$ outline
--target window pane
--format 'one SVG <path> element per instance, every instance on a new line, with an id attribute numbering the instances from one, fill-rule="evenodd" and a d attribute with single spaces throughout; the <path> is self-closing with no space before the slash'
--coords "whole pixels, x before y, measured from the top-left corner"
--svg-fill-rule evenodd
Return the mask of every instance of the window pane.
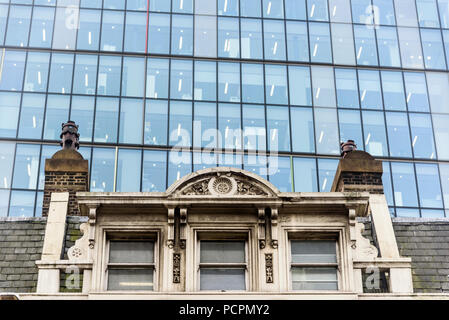
<path id="1" fill-rule="evenodd" d="M 122 87 L 122 95 L 127 96 L 142 97 L 144 94 L 144 76 L 145 68 L 144 66 L 145 62 L 143 58 L 124 57 L 123 64 Z"/>
<path id="2" fill-rule="evenodd" d="M 96 8 L 101 8 L 102 4 L 102 0 L 81 0 L 81 7 Z M 35 4 L 37 1 L 42 2 L 44 2 L 41 4 L 44 4 L 51 1 L 56 2 L 55 0 L 39 0 L 35 0 Z"/>
<path id="3" fill-rule="evenodd" d="M 200 259 L 200 263 L 245 263 L 245 241 L 201 241 Z"/>
<path id="4" fill-rule="evenodd" d="M 289 83 L 290 91 L 289 89 L 290 99 L 290 105 L 312 105 L 311 88 L 310 72 L 308 67 L 290 66 L 288 67 L 289 79 Z"/>
<path id="5" fill-rule="evenodd" d="M 168 54 L 170 47 L 169 41 L 170 41 L 170 14 L 149 13 L 148 30 L 148 53 L 155 53 Z"/>
<path id="6" fill-rule="evenodd" d="M 34 213 L 34 209 L 35 199 L 36 193 L 28 191 L 12 191 L 11 194 L 10 204 L 9 217 L 33 217 Z"/>
<path id="7" fill-rule="evenodd" d="M 8 6 L 6 5 L 0 5 L 0 45 L 3 45 L 5 32 L 6 28 L 7 19 L 8 11 Z M 2 193 L 0 190 L 0 197 L 5 195 L 7 193 Z M 7 211 L 7 206 L 6 204 L 5 214 L 6 217 Z M 2 216 L 1 210 L 0 212 L 0 216 Z M 8 198 L 9 200 L 9 196 L 8 194 Z"/>
<path id="8" fill-rule="evenodd" d="M 149 98 L 168 98 L 168 92 L 169 70 L 169 60 L 167 59 L 148 58 L 147 63 L 147 69 L 146 92 L 146 96 Z"/>
<path id="9" fill-rule="evenodd" d="M 313 94 L 313 106 L 326 107 L 335 107 L 335 90 L 334 79 L 333 68 L 329 67 L 311 67 L 312 74 Z"/>
<path id="10" fill-rule="evenodd" d="M 441 69 L 445 70 L 446 68 L 445 54 L 444 52 L 441 34 L 440 30 L 426 29 L 421 29 L 421 37 L 424 56 L 425 65 L 427 69 Z"/>
<path id="11" fill-rule="evenodd" d="M 104 2 L 103 7 L 109 9 L 119 9 L 124 10 L 125 8 L 125 3 L 119 0 L 104 0 Z"/>
<path id="12" fill-rule="evenodd" d="M 178 180 L 192 172 L 192 156 L 190 152 L 184 151 L 179 152 L 171 151 L 169 154 L 168 180 L 168 186 L 174 183 Z"/>
<path id="13" fill-rule="evenodd" d="M 361 104 L 362 108 L 369 109 L 383 109 L 382 96 L 380 82 L 379 72 L 370 70 L 358 70 L 359 80 L 359 84 L 360 96 Z"/>
<path id="14" fill-rule="evenodd" d="M 66 122 L 69 116 L 69 112 L 70 96 L 48 95 L 47 99 L 47 103 L 45 116 L 44 131 L 44 139 L 55 140 L 60 140 L 61 127 L 61 123 Z"/>
<path id="15" fill-rule="evenodd" d="M 41 92 L 45 92 L 47 89 L 47 84 L 49 64 L 50 54 L 48 53 L 33 52 L 29 52 L 28 54 L 26 71 L 25 76 L 25 82 L 23 90 L 26 91 Z"/>
<path id="16" fill-rule="evenodd" d="M 331 22 L 342 22 L 351 23 L 351 7 L 350 0 L 329 0 L 329 4 L 330 18 Z M 291 0 L 289 1 L 293 1 L 295 0 Z"/>
<path id="17" fill-rule="evenodd" d="M 39 168 L 39 164 L 40 146 L 36 145 L 18 144 L 16 150 L 14 170 L 13 183 L 13 188 L 30 189 L 36 189 L 37 177 Z"/>
<path id="18" fill-rule="evenodd" d="M 438 168 L 437 164 L 432 164 L 416 163 L 416 170 L 418 186 L 420 203 L 421 207 L 425 207 L 442 208 L 443 206 L 440 183 L 439 182 L 439 175 Z"/>
<path id="19" fill-rule="evenodd" d="M 120 96 L 120 88 L 121 66 L 121 57 L 107 56 L 100 56 L 98 76 L 97 95 L 105 95 Z"/>
<path id="20" fill-rule="evenodd" d="M 415 1 L 413 0 L 394 0 L 394 4 L 396 13 L 397 25 L 400 26 L 407 26 L 416 27 L 418 26 L 418 22 L 416 12 Z"/>
<path id="21" fill-rule="evenodd" d="M 368 28 L 365 26 L 358 25 L 354 25 L 354 30 L 355 46 L 357 62 L 358 65 L 364 65 L 377 66 L 378 64 L 377 50 L 376 46 L 374 28 Z"/>
<path id="22" fill-rule="evenodd" d="M 200 269 L 200 290 L 245 290 L 245 269 L 229 269 L 209 268 L 207 269 Z"/>
<path id="23" fill-rule="evenodd" d="M 240 116 L 241 110 L 239 104 L 219 104 L 218 109 L 218 114 L 219 118 L 218 123 L 219 129 L 221 136 L 222 145 L 217 147 L 223 147 L 227 149 L 241 149 L 242 145 L 241 128 L 241 121 Z M 227 158 L 225 155 L 225 161 Z"/>
<path id="24" fill-rule="evenodd" d="M 11 5 L 9 12 L 9 18 L 7 30 L 8 30 L 6 37 L 5 44 L 12 46 L 18 46 L 22 47 L 27 46 L 28 42 L 28 35 L 30 26 L 31 16 L 32 7 L 28 6 L 15 6 Z"/>
<path id="25" fill-rule="evenodd" d="M 357 144 L 359 151 L 364 149 L 362 132 L 361 127 L 361 117 L 359 111 L 351 110 L 339 110 L 338 113 L 339 119 L 340 137 L 340 141 L 345 141 L 352 140 Z"/>
<path id="26" fill-rule="evenodd" d="M 172 0 L 172 12 L 187 13 L 193 13 L 193 0 Z"/>
<path id="27" fill-rule="evenodd" d="M 73 89 L 73 93 L 82 94 L 95 94 L 96 85 L 97 63 L 98 55 L 77 55 L 75 65 L 75 72 Z"/>
<path id="28" fill-rule="evenodd" d="M 15 149 L 15 143 L 5 142 L 0 142 L 0 188 L 11 188 L 11 179 L 13 164 Z M 2 215 L 0 212 L 0 216 L 6 216 Z"/>
<path id="29" fill-rule="evenodd" d="M 151 11 L 155 11 L 170 12 L 170 1 L 164 0 L 151 0 L 150 2 L 150 6 L 149 10 Z"/>
<path id="30" fill-rule="evenodd" d="M 293 190 L 291 165 L 291 161 L 290 157 L 281 157 L 269 156 L 268 159 L 269 165 L 268 169 L 269 177 L 269 181 L 275 186 L 282 192 L 292 192 Z"/>
<path id="31" fill-rule="evenodd" d="M 398 112 L 386 112 L 386 121 L 387 125 L 388 137 L 390 152 L 390 156 L 405 157 L 411 157 L 410 137 L 408 121 L 406 113 Z"/>
<path id="32" fill-rule="evenodd" d="M 195 14 L 205 14 L 216 15 L 217 8 L 216 7 L 216 1 L 204 0 L 195 0 Z"/>
<path id="33" fill-rule="evenodd" d="M 313 113 L 311 108 L 299 108 L 293 107 L 290 109 L 291 117 L 292 143 L 292 152 L 300 152 L 315 153 L 314 139 L 315 141 L 314 134 Z M 301 137 L 300 139 L 294 137 Z"/>
<path id="34" fill-rule="evenodd" d="M 77 49 L 92 50 L 98 50 L 99 46 L 100 26 L 101 16 L 101 12 L 98 10 L 85 10 L 81 9 L 80 12 L 79 24 L 77 45 Z"/>
<path id="35" fill-rule="evenodd" d="M 315 108 L 314 110 L 316 125 L 315 132 L 317 153 L 322 154 L 340 154 L 339 141 L 338 128 L 336 110 L 330 109 L 319 108 Z"/>
<path id="36" fill-rule="evenodd" d="M 405 99 L 402 72 L 386 71 L 381 71 L 382 85 L 384 102 L 386 110 L 406 110 L 406 106 Z"/>
<path id="37" fill-rule="evenodd" d="M 217 18 L 214 16 L 195 16 L 195 37 L 194 41 L 195 45 L 194 56 L 217 57 Z M 221 56 L 223 48 L 220 38 L 221 34 L 219 30 L 219 43 L 218 42 L 220 56 Z M 236 43 L 234 39 L 232 51 L 233 50 L 237 49 L 237 55 L 238 53 L 238 42 Z M 228 20 L 219 19 L 219 28 L 223 26 L 223 22 Z M 225 51 L 231 45 L 231 44 L 226 44 Z M 235 25 L 231 24 L 232 25 L 227 27 L 235 27 Z M 238 23 L 237 25 L 237 35 L 238 33 Z"/>
<path id="38" fill-rule="evenodd" d="M 0 112 L 2 116 L 0 118 L 0 137 L 8 137 L 15 138 L 17 129 L 20 104 L 21 95 L 18 93 L 0 92 Z"/>
<path id="39" fill-rule="evenodd" d="M 414 153 L 415 158 L 420 158 L 435 159 L 436 157 L 432 126 L 431 118 L 429 114 L 409 113 L 410 124 L 411 128 L 412 140 L 412 145 Z"/>
<path id="40" fill-rule="evenodd" d="M 370 10 L 371 6 L 371 1 L 369 0 L 358 0 L 354 1 L 351 1 L 352 7 L 352 11 L 353 23 L 358 23 L 368 25 L 373 24 L 373 17 L 372 10 Z"/>
<path id="41" fill-rule="evenodd" d="M 179 55 L 192 55 L 193 51 L 193 20 L 192 16 L 182 15 L 172 15 L 172 25 L 171 50 L 172 54 Z"/>
<path id="42" fill-rule="evenodd" d="M 97 98 L 96 106 L 95 125 L 95 132 L 94 141 L 97 142 L 113 143 L 117 141 L 118 116 L 119 104 L 119 100 L 115 98 Z"/>
<path id="43" fill-rule="evenodd" d="M 93 148 L 92 154 L 91 175 L 90 180 L 91 178 L 90 191 L 93 192 L 113 192 L 114 181 L 115 153 L 115 149 L 109 148 Z"/>
<path id="44" fill-rule="evenodd" d="M 51 60 L 51 65 L 48 91 L 58 93 L 70 93 L 72 85 L 72 72 L 74 64 L 74 54 L 67 54 L 53 53 Z"/>
<path id="45" fill-rule="evenodd" d="M 289 19 L 306 20 L 306 4 L 305 6 L 306 1 L 304 0 L 284 0 L 285 2 L 285 10 L 286 18 Z"/>
<path id="46" fill-rule="evenodd" d="M 332 36 L 333 54 L 334 64 L 342 64 L 355 65 L 354 42 L 352 31 L 352 26 L 348 24 L 339 24 L 331 23 L 332 32 Z"/>
<path id="47" fill-rule="evenodd" d="M 449 209 L 449 164 L 445 164 L 441 163 L 439 165 L 442 188 L 445 207 Z"/>
<path id="48" fill-rule="evenodd" d="M 240 67 L 238 63 L 220 63 L 219 61 L 218 65 L 219 95 L 219 101 L 240 102 Z"/>
<path id="49" fill-rule="evenodd" d="M 142 192 L 164 192 L 166 189 L 166 182 L 167 160 L 167 156 L 166 151 L 144 150 L 143 166 L 142 179 Z"/>
<path id="50" fill-rule="evenodd" d="M 419 218 L 420 216 L 419 209 L 417 208 L 412 209 L 406 208 L 396 208 L 396 211 L 397 217 L 410 217 Z"/>
<path id="51" fill-rule="evenodd" d="M 18 137 L 23 138 L 36 139 L 40 139 L 42 134 L 43 118 L 45 103 L 45 95 L 39 94 L 24 94 L 22 98 L 22 106 L 20 114 L 20 119 L 19 132 Z"/>
<path id="52" fill-rule="evenodd" d="M 288 61 L 300 61 L 309 62 L 309 52 L 308 39 L 307 24 L 306 22 L 286 21 L 287 35 L 287 45 Z"/>
<path id="53" fill-rule="evenodd" d="M 118 153 L 117 170 L 117 179 L 116 192 L 140 192 L 141 162 L 141 150 L 123 149 L 119 149 Z M 132 251 L 128 246 L 128 254 L 132 254 L 134 258 L 136 258 L 140 261 L 131 260 L 133 261 L 120 260 L 123 262 L 147 262 L 145 258 L 145 252 L 140 251 L 140 245 L 136 244 L 132 247 Z M 122 252 L 118 255 L 125 259 Z M 136 251 L 137 249 L 139 257 L 135 257 Z M 110 258 L 112 258 L 112 248 L 111 249 L 111 254 Z M 125 250 L 125 247 L 121 248 Z M 127 253 L 125 257 L 128 257 Z"/>
<path id="54" fill-rule="evenodd" d="M 1 190 L 0 188 L 0 217 L 6 217 L 8 214 L 9 199 L 10 195 L 10 190 Z"/>
<path id="55" fill-rule="evenodd" d="M 392 186 L 391 176 L 390 163 L 385 161 L 382 161 L 383 169 L 382 181 L 384 189 L 384 193 L 387 200 L 387 202 L 389 206 L 393 206 L 394 204 Z"/>
<path id="56" fill-rule="evenodd" d="M 267 133 L 269 136 L 268 146 L 270 151 L 290 151 L 290 137 L 289 114 L 289 110 L 287 107 L 275 106 L 267 106 Z"/>
<path id="57" fill-rule="evenodd" d="M 409 111 L 425 112 L 429 112 L 429 104 L 427 92 L 426 79 L 424 73 L 420 73 L 404 72 L 404 76 L 406 92 L 406 99 Z"/>
<path id="58" fill-rule="evenodd" d="M 109 263 L 154 263 L 154 242 L 150 241 L 110 241 L 109 252 Z"/>
<path id="59" fill-rule="evenodd" d="M 22 90 L 23 78 L 25 63 L 25 59 L 26 53 L 19 51 L 7 51 L 3 48 L 0 58 L 2 62 L 2 74 L 9 75 L 0 78 L 0 90 L 18 91 Z"/>
<path id="60" fill-rule="evenodd" d="M 194 92 L 195 100 L 203 100 L 216 101 L 217 97 L 216 90 L 216 69 L 217 67 L 215 62 L 199 61 L 195 61 L 195 73 L 194 77 L 195 81 L 195 85 Z"/>
<path id="61" fill-rule="evenodd" d="M 266 18 L 283 18 L 284 14 L 283 5 L 283 1 L 281 0 L 263 0 L 263 17 Z"/>
<path id="62" fill-rule="evenodd" d="M 294 267 L 292 270 L 292 290 L 338 290 L 337 272 L 336 268 L 326 268 L 322 267 L 318 268 L 303 268 Z"/>
<path id="63" fill-rule="evenodd" d="M 167 101 L 147 100 L 146 103 L 145 119 L 144 136 L 144 143 L 152 145 L 167 145 L 167 132 L 168 110 L 168 105 Z"/>
<path id="64" fill-rule="evenodd" d="M 392 162 L 391 165 L 393 179 L 394 191 L 395 200 L 396 206 L 404 206 L 417 207 L 418 203 L 416 191 L 416 187 L 414 169 L 412 163 L 406 163 Z"/>
<path id="65" fill-rule="evenodd" d="M 423 68 L 423 60 L 418 29 L 414 28 L 398 28 L 402 61 L 403 68 Z"/>
<path id="66" fill-rule="evenodd" d="M 449 28 L 449 0 L 439 0 L 436 2 L 438 2 L 440 17 L 441 24 L 441 28 Z"/>
<path id="67" fill-rule="evenodd" d="M 246 170 L 255 174 L 259 175 L 265 179 L 267 179 L 267 160 L 266 156 L 262 155 L 257 155 L 254 153 L 248 153 L 250 154 L 244 156 L 244 170 Z"/>
<path id="68" fill-rule="evenodd" d="M 244 1 L 240 1 L 240 15 L 244 17 L 261 17 L 261 1 L 259 0 L 242 0 Z"/>
<path id="69" fill-rule="evenodd" d="M 375 19 L 375 23 L 377 24 L 386 25 L 395 25 L 395 17 L 393 0 L 373 0 L 373 7 L 375 8 L 379 8 L 379 10 L 374 10 Z"/>
<path id="70" fill-rule="evenodd" d="M 171 60 L 171 76 L 170 94 L 171 98 L 178 99 L 192 99 L 192 61 L 182 60 Z"/>
<path id="71" fill-rule="evenodd" d="M 218 0 L 218 15 L 225 15 L 238 16 L 239 10 L 239 0 Z"/>
<path id="72" fill-rule="evenodd" d="M 191 146 L 192 128 L 192 102 L 184 102 L 170 101 L 170 117 L 169 124 L 170 122 L 169 139 L 170 145 L 185 146 Z M 175 181 L 170 181 L 169 184 L 173 183 Z"/>
<path id="73" fill-rule="evenodd" d="M 374 156 L 388 156 L 387 144 L 386 139 L 384 116 L 383 112 L 371 111 L 362 111 L 362 116 L 364 132 L 364 138 L 365 150 L 369 153 Z"/>
<path id="74" fill-rule="evenodd" d="M 145 39 L 146 33 L 147 17 L 146 13 L 130 12 L 126 12 L 125 40 L 124 47 L 124 51 L 129 52 L 145 52 L 145 46 L 146 42 Z"/>
<path id="75" fill-rule="evenodd" d="M 337 263 L 336 249 L 336 245 L 335 241 L 327 241 L 315 240 L 309 241 L 306 240 L 302 241 L 291 241 L 291 263 Z"/>
<path id="76" fill-rule="evenodd" d="M 108 290 L 154 290 L 153 277 L 154 270 L 151 268 L 147 269 L 133 269 L 129 270 L 123 269 L 108 269 Z"/>
<path id="77" fill-rule="evenodd" d="M 416 5 L 418 14 L 419 24 L 420 27 L 431 27 L 438 28 L 440 27 L 437 7 L 436 0 L 416 0 Z"/>
<path id="78" fill-rule="evenodd" d="M 434 128 L 435 140 L 437 148 L 438 156 L 439 160 L 449 160 L 449 144 L 446 142 L 449 141 L 449 129 L 448 125 L 449 121 L 449 115 L 432 115 L 432 117 Z"/>
<path id="79" fill-rule="evenodd" d="M 142 121 L 143 111 L 143 104 L 141 99 L 121 99 L 120 117 L 119 142 L 127 143 L 142 144 L 142 129 L 143 125 Z"/>
<path id="80" fill-rule="evenodd" d="M 262 59 L 263 55 L 262 44 L 262 24 L 260 20 L 256 19 L 241 19 L 241 33 L 240 37 L 241 41 L 241 58 L 246 59 Z M 242 1 L 242 3 L 246 1 Z"/>
<path id="81" fill-rule="evenodd" d="M 285 49 L 285 40 L 284 23 L 280 21 L 263 20 L 264 34 L 264 52 L 266 60 L 286 60 Z"/>
<path id="82" fill-rule="evenodd" d="M 396 28 L 392 27 L 379 26 L 376 28 L 377 42 L 378 49 L 379 55 L 379 64 L 382 66 L 399 67 L 401 66 L 399 50 L 399 46 L 397 37 Z"/>
<path id="83" fill-rule="evenodd" d="M 264 103 L 264 87 L 263 68 L 263 64 L 242 64 L 242 98 L 243 102 Z"/>
<path id="84" fill-rule="evenodd" d="M 52 49 L 60 49 L 71 50 L 75 49 L 76 39 L 78 26 L 79 12 L 79 8 L 76 6 L 72 6 L 68 7 L 56 7 L 56 15 L 54 29 Z"/>
<path id="85" fill-rule="evenodd" d="M 94 108 L 94 97 L 78 96 L 72 96 L 72 100 L 71 113 L 70 118 L 78 124 L 80 128 L 79 132 L 80 134 L 80 141 L 92 141 L 93 120 Z"/>
<path id="86" fill-rule="evenodd" d="M 287 80 L 286 77 L 287 71 L 286 66 L 269 65 L 265 65 L 266 97 L 266 104 L 288 104 Z"/>
<path id="87" fill-rule="evenodd" d="M 126 3 L 126 10 L 135 10 L 146 11 L 147 9 L 147 1 L 145 0 L 127 0 Z"/>
<path id="88" fill-rule="evenodd" d="M 429 96 L 431 109 L 433 113 L 449 113 L 449 79 L 447 73 L 442 73 L 426 72 L 427 79 L 429 92 Z"/>
<path id="89" fill-rule="evenodd" d="M 356 70 L 352 69 L 339 69 L 335 68 L 335 74 L 337 94 L 337 101 L 338 107 L 347 108 L 360 108 L 359 101 L 358 89 L 357 78 Z"/>
<path id="90" fill-rule="evenodd" d="M 318 192 L 317 177 L 316 160 L 312 158 L 293 158 L 294 168 L 294 178 L 295 192 Z"/>
<path id="91" fill-rule="evenodd" d="M 338 164 L 338 160 L 334 159 L 318 159 L 318 163 L 319 185 L 319 192 L 330 192 L 333 182 Z"/>
<path id="92" fill-rule="evenodd" d="M 196 102 L 194 105 L 194 118 L 193 145 L 194 147 L 213 148 L 217 148 L 216 142 L 217 138 L 216 135 L 217 111 L 217 107 L 215 103 L 206 103 Z"/>
<path id="93" fill-rule="evenodd" d="M 329 21 L 328 14 L 327 0 L 307 0 L 307 6 L 309 10 L 308 19 L 312 21 Z"/>
<path id="94" fill-rule="evenodd" d="M 332 56 L 331 43 L 329 31 L 329 24 L 325 23 L 315 23 L 311 22 L 309 25 L 309 31 L 310 51 L 311 61 L 314 62 L 328 63 L 332 63 Z"/>
<path id="95" fill-rule="evenodd" d="M 239 20 L 236 18 L 218 18 L 218 56 L 220 57 L 239 58 Z M 210 42 L 208 46 L 205 42 L 206 51 L 207 50 L 211 53 L 209 56 L 214 53 L 213 49 Z M 210 39 L 213 41 L 216 39 Z"/>
<path id="96" fill-rule="evenodd" d="M 260 105 L 243 105 L 243 129 L 244 149 L 251 150 L 266 150 L 265 115 L 265 110 L 264 106 Z"/>
<path id="97" fill-rule="evenodd" d="M 30 41 L 29 46 L 32 47 L 37 47 L 50 48 L 53 30 L 53 24 L 55 9 L 53 8 L 34 7 L 33 12 L 33 17 L 31 29 Z M 3 35 L 2 30 L 0 26 L 0 34 Z M 3 10 L 1 7 L 0 11 Z"/>
<path id="98" fill-rule="evenodd" d="M 123 27 L 124 13 L 121 11 L 112 11 L 104 10 L 102 20 L 101 48 L 101 50 L 107 51 L 122 51 L 122 47 L 123 37 L 122 38 L 123 31 Z"/>

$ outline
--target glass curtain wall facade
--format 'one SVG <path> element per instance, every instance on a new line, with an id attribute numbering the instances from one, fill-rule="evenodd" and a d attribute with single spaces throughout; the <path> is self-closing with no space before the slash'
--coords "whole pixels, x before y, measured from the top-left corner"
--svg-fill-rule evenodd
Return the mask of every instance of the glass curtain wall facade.
<path id="1" fill-rule="evenodd" d="M 176 180 L 196 170 L 220 165 L 242 168 L 264 176 L 282 191 L 329 191 L 339 159 L 339 142 L 354 139 L 358 147 L 383 160 L 385 193 L 393 216 L 422 217 L 449 217 L 449 0 L 103 0 L 0 0 L 0 216 L 40 216 L 44 183 L 44 160 L 57 151 L 61 123 L 70 119 L 80 125 L 82 147 L 80 151 L 90 164 L 90 191 L 163 191 Z"/>

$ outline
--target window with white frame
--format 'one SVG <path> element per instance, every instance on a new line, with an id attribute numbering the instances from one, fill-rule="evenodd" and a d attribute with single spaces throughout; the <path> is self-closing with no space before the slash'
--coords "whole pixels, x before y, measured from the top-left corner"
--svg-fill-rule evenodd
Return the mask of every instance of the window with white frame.
<path id="1" fill-rule="evenodd" d="M 247 286 L 247 274 L 248 270 L 247 257 L 247 242 L 244 240 L 199 240 L 199 262 L 198 266 L 199 286 L 200 290 L 222 290 L 220 291 L 246 290 Z"/>
<path id="2" fill-rule="evenodd" d="M 156 237 L 148 236 L 138 237 L 123 237 L 117 236 L 109 239 L 107 243 L 108 252 L 107 269 L 107 290 L 145 290 L 149 291 L 155 289 L 155 272 L 156 268 L 155 259 L 155 249 Z"/>
<path id="3" fill-rule="evenodd" d="M 290 264 L 291 290 L 338 290 L 339 276 L 339 271 L 337 241 L 333 239 L 312 240 L 308 239 L 290 239 Z"/>

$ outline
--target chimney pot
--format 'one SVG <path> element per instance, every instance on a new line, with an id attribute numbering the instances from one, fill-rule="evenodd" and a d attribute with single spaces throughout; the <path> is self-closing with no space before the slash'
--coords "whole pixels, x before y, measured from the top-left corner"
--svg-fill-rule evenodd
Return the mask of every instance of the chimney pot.
<path id="1" fill-rule="evenodd" d="M 341 146 L 341 155 L 343 158 L 350 152 L 357 150 L 357 147 L 354 141 L 355 140 L 347 140 L 347 142 L 342 142 L 340 146 Z"/>

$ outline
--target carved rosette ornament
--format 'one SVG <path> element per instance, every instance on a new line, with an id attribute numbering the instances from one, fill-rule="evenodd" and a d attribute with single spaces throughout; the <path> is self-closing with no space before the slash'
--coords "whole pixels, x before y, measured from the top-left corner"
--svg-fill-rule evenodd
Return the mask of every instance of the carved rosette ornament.
<path id="1" fill-rule="evenodd" d="M 89 241 L 88 237 L 89 233 L 88 231 L 89 227 L 88 223 L 82 223 L 80 226 L 80 230 L 83 234 L 81 238 L 75 241 L 75 245 L 70 248 L 69 248 L 67 253 L 69 261 L 74 261 L 87 260 L 88 258 L 88 252 L 87 252 L 89 245 Z"/>

